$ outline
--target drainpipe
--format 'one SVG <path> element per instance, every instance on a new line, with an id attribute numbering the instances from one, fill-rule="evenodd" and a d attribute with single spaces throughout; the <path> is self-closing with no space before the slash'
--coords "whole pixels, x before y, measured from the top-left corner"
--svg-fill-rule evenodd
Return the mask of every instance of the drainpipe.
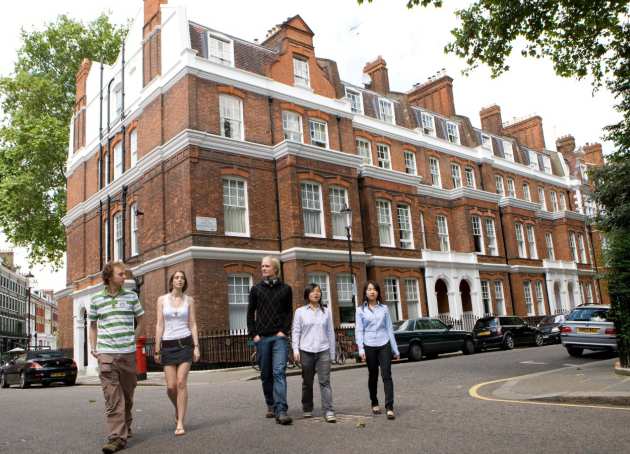
<path id="1" fill-rule="evenodd" d="M 280 251 L 282 251 L 282 238 L 281 231 L 280 210 L 279 193 L 278 186 L 277 165 L 277 161 L 274 156 L 273 163 L 273 178 L 275 194 L 275 200 L 277 216 L 276 217 L 276 221 L 278 232 L 278 246 Z M 273 116 L 272 109 L 273 99 L 270 95 L 268 98 L 268 113 L 269 117 L 271 138 L 272 146 L 275 145 L 274 129 L 273 124 Z"/>
<path id="2" fill-rule="evenodd" d="M 505 235 L 505 230 L 503 222 L 503 209 L 499 206 L 499 213 L 502 230 L 502 240 L 504 248 L 505 259 L 505 263 L 509 266 L 508 259 L 508 253 Z M 516 315 L 515 304 L 511 272 L 508 269 L 508 281 L 510 293 L 511 302 L 512 310 L 512 315 Z"/>

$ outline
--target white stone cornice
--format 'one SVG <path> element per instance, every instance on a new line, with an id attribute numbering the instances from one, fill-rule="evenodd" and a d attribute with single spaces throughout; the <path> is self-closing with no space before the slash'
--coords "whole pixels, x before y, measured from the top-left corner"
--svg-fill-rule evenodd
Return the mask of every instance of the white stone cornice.
<path id="1" fill-rule="evenodd" d="M 340 262 L 348 262 L 349 259 L 347 250 L 340 249 L 338 250 L 295 247 L 282 251 L 279 258 L 283 261 L 302 260 L 314 260 Z M 366 263 L 369 259 L 370 256 L 364 252 L 360 251 L 352 251 L 352 258 L 354 263 Z"/>
<path id="2" fill-rule="evenodd" d="M 495 169 L 506 171 L 529 178 L 531 178 L 565 188 L 572 188 L 574 185 L 570 177 L 563 177 L 549 174 L 535 170 L 526 165 L 510 161 L 493 155 L 489 160 L 485 158 L 485 161 L 490 163 Z"/>
<path id="3" fill-rule="evenodd" d="M 73 292 L 73 288 L 74 287 L 70 286 L 65 288 L 54 293 L 53 297 L 54 301 L 57 301 L 61 299 L 70 296 Z"/>
<path id="4" fill-rule="evenodd" d="M 536 216 L 543 219 L 551 220 L 570 219 L 585 222 L 588 220 L 588 216 L 584 215 L 584 214 L 571 211 L 564 210 L 562 211 L 552 212 L 541 210 L 536 211 Z"/>
<path id="5" fill-rule="evenodd" d="M 478 267 L 479 271 L 494 272 L 509 272 L 511 268 L 511 266 L 507 264 L 503 263 L 491 263 L 479 262 L 479 266 Z"/>
<path id="6" fill-rule="evenodd" d="M 417 190 L 418 194 L 447 200 L 454 200 L 462 198 L 467 198 L 490 202 L 494 203 L 498 203 L 500 199 L 500 195 L 490 192 L 466 187 L 462 187 L 455 189 L 448 190 L 428 185 L 418 185 Z"/>
<path id="7" fill-rule="evenodd" d="M 545 271 L 544 267 L 525 265 L 511 265 L 510 268 L 510 273 L 544 273 Z"/>
<path id="8" fill-rule="evenodd" d="M 400 257 L 378 256 L 371 256 L 368 262 L 368 266 L 394 267 L 403 268 L 412 268 L 416 269 L 424 267 L 424 261 L 420 258 L 406 258 Z"/>
<path id="9" fill-rule="evenodd" d="M 499 204 L 500 207 L 511 207 L 523 209 L 532 211 L 536 212 L 540 211 L 541 204 L 512 197 L 501 197 Z"/>
<path id="10" fill-rule="evenodd" d="M 273 149 L 273 158 L 279 159 L 287 155 L 292 155 L 304 158 L 357 169 L 361 167 L 364 158 L 359 156 L 330 149 L 326 149 L 319 147 L 313 145 L 290 141 L 286 140 L 276 145 Z"/>
<path id="11" fill-rule="evenodd" d="M 379 167 L 362 164 L 360 172 L 362 177 L 369 177 L 401 184 L 413 186 L 418 186 L 422 180 L 421 176 L 407 174 L 403 172 L 393 170 L 383 169 Z"/>

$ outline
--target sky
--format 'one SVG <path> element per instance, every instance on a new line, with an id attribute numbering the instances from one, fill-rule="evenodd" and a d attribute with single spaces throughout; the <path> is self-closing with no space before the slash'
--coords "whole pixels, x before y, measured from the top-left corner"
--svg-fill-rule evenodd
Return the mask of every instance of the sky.
<path id="1" fill-rule="evenodd" d="M 263 39 L 270 28 L 299 13 L 315 34 L 314 41 L 316 56 L 336 60 L 342 80 L 361 85 L 363 65 L 380 55 L 387 61 L 391 90 L 404 92 L 443 69 L 452 77 L 456 112 L 470 118 L 474 126 L 480 126 L 479 109 L 497 103 L 501 108 L 504 121 L 536 115 L 542 116 L 547 149 L 555 149 L 555 139 L 571 133 L 579 146 L 587 142 L 601 142 L 605 154 L 612 152 L 612 144 L 602 141 L 603 127 L 619 120 L 619 114 L 613 110 L 614 100 L 609 92 L 602 90 L 594 94 L 589 79 L 579 80 L 556 77 L 550 61 L 526 59 L 516 53 L 509 60 L 511 70 L 497 79 L 492 79 L 487 68 L 478 68 L 466 77 L 460 73 L 466 66 L 461 59 L 443 52 L 444 45 L 451 40 L 450 30 L 458 25 L 453 10 L 466 4 L 463 0 L 446 0 L 443 8 L 405 8 L 406 0 L 375 0 L 370 4 L 358 5 L 356 0 L 298 0 L 265 2 L 238 0 L 223 3 L 198 0 L 169 0 L 169 4 L 186 6 L 189 19 L 250 41 Z M 0 21 L 0 75 L 10 75 L 20 43 L 20 30 L 40 29 L 63 13 L 87 23 L 103 12 L 110 12 L 113 22 L 123 24 L 142 8 L 143 0 L 22 0 L 5 4 Z M 65 269 L 54 272 L 48 267 L 29 267 L 26 250 L 16 247 L 17 262 L 25 272 L 31 270 L 42 288 L 61 289 L 65 287 Z M 11 247 L 0 233 L 0 249 Z"/>

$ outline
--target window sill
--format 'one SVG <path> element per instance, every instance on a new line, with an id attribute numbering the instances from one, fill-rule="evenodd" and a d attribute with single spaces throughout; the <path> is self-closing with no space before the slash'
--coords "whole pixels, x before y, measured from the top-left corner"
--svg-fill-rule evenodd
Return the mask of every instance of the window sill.
<path id="1" fill-rule="evenodd" d="M 224 236 L 235 237 L 250 238 L 250 234 L 249 233 L 231 232 L 224 232 Z"/>

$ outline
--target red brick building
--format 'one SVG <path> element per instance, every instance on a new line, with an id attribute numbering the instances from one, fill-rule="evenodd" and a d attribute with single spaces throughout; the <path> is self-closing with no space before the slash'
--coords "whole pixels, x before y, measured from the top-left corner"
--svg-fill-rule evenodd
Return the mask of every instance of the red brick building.
<path id="1" fill-rule="evenodd" d="M 244 328 L 248 287 L 259 278 L 260 258 L 271 253 L 282 260 L 284 279 L 294 287 L 294 305 L 301 304 L 301 288 L 310 281 L 320 283 L 339 323 L 353 320 L 352 281 L 348 261 L 344 206 L 352 210 L 353 273 L 357 289 L 369 278 L 378 280 L 394 318 L 446 314 L 458 319 L 463 313 L 551 314 L 585 302 L 609 302 L 603 286 L 595 279 L 601 239 L 587 221 L 584 167 L 602 163 L 601 147 L 590 144 L 578 150 L 566 137 L 558 140 L 555 151 L 546 148 L 540 116 L 504 125 L 498 105 L 480 110 L 481 130 L 456 112 L 451 77 L 440 75 L 403 93 L 390 90 L 386 62 L 380 57 L 363 68 L 368 84 L 360 87 L 343 82 L 334 61 L 317 56 L 311 29 L 298 15 L 275 27 L 260 45 L 187 20 L 185 10 L 157 0 L 145 0 L 116 63 L 111 66 L 85 60 L 77 74 L 76 112 L 73 120 L 67 170 L 67 289 L 57 294 L 61 346 L 74 346 L 78 363 L 90 367 L 85 351 L 85 307 L 100 285 L 100 269 L 109 259 L 123 259 L 134 272 L 147 315 L 147 335 L 153 332 L 156 298 L 167 291 L 167 279 L 176 269 L 187 271 L 190 293 L 197 300 L 200 329 Z"/>

